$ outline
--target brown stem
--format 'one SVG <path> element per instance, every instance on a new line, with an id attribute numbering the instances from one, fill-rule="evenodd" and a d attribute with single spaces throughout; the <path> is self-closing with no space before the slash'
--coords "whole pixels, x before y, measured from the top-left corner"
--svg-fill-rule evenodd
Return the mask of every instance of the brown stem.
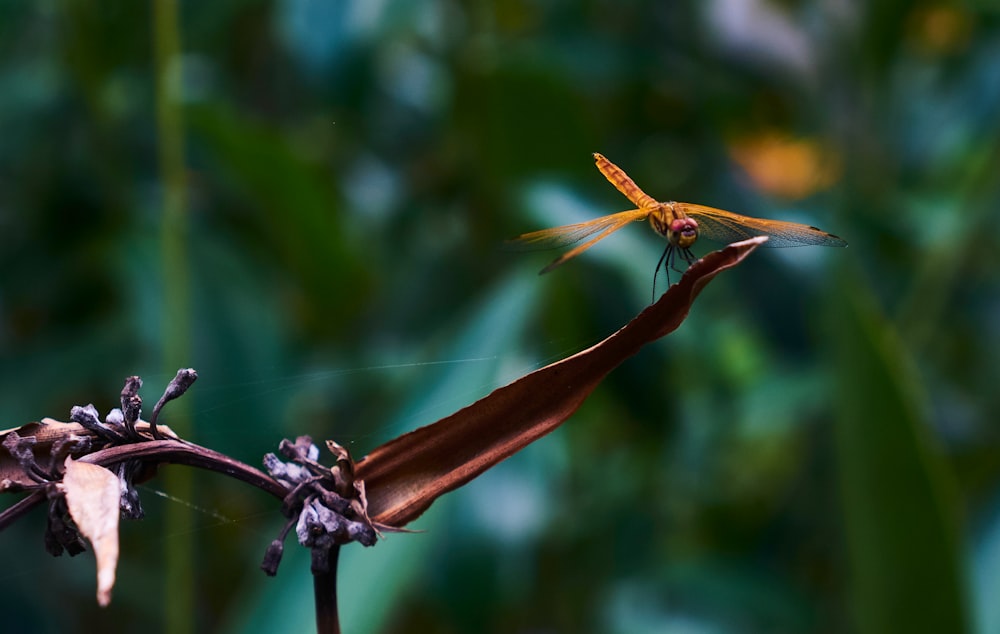
<path id="1" fill-rule="evenodd" d="M 336 591 L 337 566 L 340 546 L 334 546 L 329 550 L 327 572 L 314 573 L 314 597 L 316 610 L 317 634 L 340 634 L 340 629 Z"/>
<path id="2" fill-rule="evenodd" d="M 287 488 L 261 471 L 218 452 L 191 443 L 174 440 L 161 440 L 113 446 L 82 456 L 79 461 L 106 466 L 130 460 L 139 460 L 156 463 L 183 464 L 221 473 L 243 481 L 272 495 L 282 501 L 288 493 Z M 44 490 L 39 489 L 0 513 L 0 532 L 32 508 L 45 501 Z"/>
<path id="3" fill-rule="evenodd" d="M 46 496 L 44 488 L 38 488 L 29 495 L 3 511 L 0 515 L 0 531 L 2 531 L 19 518 L 33 508 L 46 500 Z"/>
<path id="4" fill-rule="evenodd" d="M 281 500 L 289 493 L 286 487 L 259 470 L 215 451 L 192 443 L 174 440 L 160 440 L 133 444 L 115 446 L 97 451 L 80 458 L 80 461 L 105 466 L 129 460 L 137 460 L 183 464 L 221 473 L 240 480 L 267 492 Z"/>

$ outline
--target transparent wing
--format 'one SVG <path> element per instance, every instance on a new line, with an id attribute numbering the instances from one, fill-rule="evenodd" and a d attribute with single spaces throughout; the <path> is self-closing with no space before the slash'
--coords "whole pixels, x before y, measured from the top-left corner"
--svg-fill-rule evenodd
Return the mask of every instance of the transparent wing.
<path id="1" fill-rule="evenodd" d="M 519 245 L 530 248 L 545 248 L 565 246 L 579 242 L 591 236 L 596 236 L 562 255 L 542 270 L 541 274 L 550 271 L 566 261 L 576 256 L 629 223 L 646 219 L 650 210 L 636 210 L 624 211 L 585 222 L 561 226 L 523 234 L 508 241 L 515 246 Z"/>
<path id="2" fill-rule="evenodd" d="M 699 237 L 722 243 L 729 243 L 757 236 L 766 236 L 770 239 L 763 247 L 787 247 L 812 245 L 838 247 L 847 247 L 847 242 L 839 237 L 808 225 L 797 223 L 756 218 L 737 214 L 723 210 L 689 203 L 675 203 L 676 208 L 697 221 L 699 226 Z"/>

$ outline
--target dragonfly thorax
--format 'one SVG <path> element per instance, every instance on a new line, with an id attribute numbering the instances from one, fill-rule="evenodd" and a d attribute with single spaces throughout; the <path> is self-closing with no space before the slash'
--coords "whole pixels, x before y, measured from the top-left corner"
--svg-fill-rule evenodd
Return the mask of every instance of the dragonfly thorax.
<path id="1" fill-rule="evenodd" d="M 675 207 L 674 203 L 660 203 L 659 208 L 650 213 L 649 222 L 654 231 L 666 238 L 671 245 L 684 249 L 691 247 L 698 240 L 698 224 L 694 219 L 685 215 Z"/>

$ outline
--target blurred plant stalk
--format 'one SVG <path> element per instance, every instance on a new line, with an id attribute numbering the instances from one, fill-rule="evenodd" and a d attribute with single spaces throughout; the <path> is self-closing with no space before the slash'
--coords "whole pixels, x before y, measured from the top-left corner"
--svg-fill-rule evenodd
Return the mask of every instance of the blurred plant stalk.
<path id="1" fill-rule="evenodd" d="M 163 304 L 159 312 L 164 323 L 162 360 L 168 372 L 185 365 L 189 359 L 190 328 L 189 275 L 186 253 L 187 215 L 187 194 L 185 172 L 183 119 L 180 106 L 181 68 L 179 12 L 176 0 L 155 0 L 153 18 L 156 89 L 156 110 L 159 172 L 163 196 L 163 210 L 160 240 L 163 275 Z M 194 609 L 193 538 L 189 530 L 191 510 L 183 504 L 169 507 L 166 520 L 166 534 L 173 536 L 165 542 L 165 580 L 164 598 L 166 633 L 192 632 Z M 166 489 L 179 499 L 193 500 L 193 484 L 189 470 L 172 470 L 164 474 Z M 190 408 L 182 403 L 173 413 L 171 424 L 184 436 L 191 435 Z"/>

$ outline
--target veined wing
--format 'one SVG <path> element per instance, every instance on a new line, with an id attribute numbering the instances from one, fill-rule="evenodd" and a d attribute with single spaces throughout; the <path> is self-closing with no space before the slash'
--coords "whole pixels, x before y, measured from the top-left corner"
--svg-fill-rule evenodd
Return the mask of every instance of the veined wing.
<path id="1" fill-rule="evenodd" d="M 566 261 L 576 256 L 629 223 L 646 219 L 650 210 L 636 209 L 601 217 L 590 221 L 551 228 L 523 234 L 512 239 L 511 242 L 518 243 L 526 246 L 544 248 L 565 246 L 576 243 L 596 234 L 596 236 L 562 255 L 542 270 L 541 274 L 550 271 Z"/>
<path id="2" fill-rule="evenodd" d="M 790 222 L 756 218 L 737 214 L 723 210 L 695 204 L 683 203 L 676 203 L 675 207 L 698 222 L 700 237 L 723 243 L 729 243 L 757 236 L 766 236 L 770 239 L 762 247 L 787 247 L 812 245 L 838 247 L 847 247 L 847 242 L 839 237 L 808 225 Z"/>

